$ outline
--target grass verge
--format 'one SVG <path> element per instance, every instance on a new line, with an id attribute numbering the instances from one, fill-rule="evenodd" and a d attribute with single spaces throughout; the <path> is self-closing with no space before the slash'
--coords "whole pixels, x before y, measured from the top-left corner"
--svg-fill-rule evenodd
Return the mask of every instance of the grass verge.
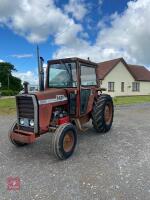
<path id="1" fill-rule="evenodd" d="M 113 100 L 115 105 L 127 105 L 140 103 L 144 103 L 149 102 L 150 104 L 150 96 L 127 96 L 123 97 L 114 97 Z"/>
<path id="2" fill-rule="evenodd" d="M 140 103 L 144 103 L 149 102 L 150 104 L 150 96 L 126 96 L 124 97 L 115 97 L 113 98 L 114 104 L 115 105 L 128 105 Z M 11 115 L 16 113 L 16 111 L 15 98 L 11 98 L 5 99 L 1 98 L 3 99 L 0 99 L 0 115 Z"/>
<path id="3" fill-rule="evenodd" d="M 15 114 L 16 112 L 15 98 L 11 98 L 5 99 L 1 98 L 3 99 L 0 99 L 0 115 L 2 115 Z"/>

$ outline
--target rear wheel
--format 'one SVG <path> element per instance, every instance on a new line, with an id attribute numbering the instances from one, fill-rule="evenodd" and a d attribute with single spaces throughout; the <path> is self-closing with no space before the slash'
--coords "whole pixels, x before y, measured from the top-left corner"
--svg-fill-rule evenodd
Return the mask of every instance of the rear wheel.
<path id="1" fill-rule="evenodd" d="M 111 96 L 106 94 L 102 94 L 94 103 L 92 114 L 92 121 L 93 125 L 97 132 L 101 133 L 105 133 L 110 130 L 111 126 L 112 126 L 114 110 L 113 102 Z"/>
<path id="2" fill-rule="evenodd" d="M 8 133 L 8 137 L 11 143 L 16 146 L 20 146 L 19 147 L 27 145 L 26 143 L 22 143 L 18 141 L 14 140 L 12 136 L 13 132 L 17 126 L 17 122 L 14 122 L 14 123 L 10 129 Z"/>
<path id="3" fill-rule="evenodd" d="M 54 154 L 60 159 L 64 160 L 65 159 L 69 158 L 73 153 L 75 149 L 77 141 L 77 135 L 75 127 L 71 124 L 62 124 L 64 125 L 60 125 L 56 131 L 53 136 L 52 142 L 52 146 Z"/>

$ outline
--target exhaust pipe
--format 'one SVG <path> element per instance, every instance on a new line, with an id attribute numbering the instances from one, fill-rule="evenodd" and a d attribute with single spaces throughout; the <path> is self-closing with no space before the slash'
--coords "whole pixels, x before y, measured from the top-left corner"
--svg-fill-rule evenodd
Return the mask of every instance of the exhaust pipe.
<path id="1" fill-rule="evenodd" d="M 28 94 L 28 87 L 29 83 L 25 81 L 23 84 L 24 88 L 24 94 Z"/>
<path id="2" fill-rule="evenodd" d="M 44 91 L 44 71 L 43 67 L 44 59 L 41 57 L 39 57 L 39 49 L 37 45 L 37 50 L 38 64 L 38 68 L 39 82 L 39 91 Z"/>
<path id="3" fill-rule="evenodd" d="M 44 60 L 41 56 L 40 58 L 40 62 L 39 73 L 39 89 L 40 91 L 44 91 L 44 70 L 43 66 Z"/>

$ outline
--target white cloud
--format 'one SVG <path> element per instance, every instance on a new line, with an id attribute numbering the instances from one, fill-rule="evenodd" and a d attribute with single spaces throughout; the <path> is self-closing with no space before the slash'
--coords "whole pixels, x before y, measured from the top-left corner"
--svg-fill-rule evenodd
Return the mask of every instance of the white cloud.
<path id="1" fill-rule="evenodd" d="M 33 57 L 33 54 L 14 54 L 10 56 L 13 56 L 11 57 L 18 58 L 29 58 Z"/>
<path id="2" fill-rule="evenodd" d="M 124 57 L 128 62 L 133 63 L 143 64 L 147 65 L 150 64 L 150 58 L 149 54 L 150 50 L 150 29 L 149 25 L 150 17 L 150 0 L 139 0 L 135 1 L 130 1 L 126 10 L 120 15 L 116 13 L 109 17 L 110 18 L 105 18 L 99 22 L 98 26 L 99 28 L 99 32 L 95 43 L 91 45 L 91 44 L 80 38 L 80 44 L 75 48 L 64 46 L 60 48 L 56 53 L 55 51 L 54 57 L 79 56 L 85 58 L 90 57 L 92 60 L 100 62 L 101 61 L 118 57 Z M 110 25 L 108 27 L 108 21 Z"/>
<path id="3" fill-rule="evenodd" d="M 54 58 L 62 57 L 77 56 L 84 58 L 90 57 L 94 61 L 100 62 L 101 61 L 118 57 L 124 57 L 129 63 L 150 64 L 150 58 L 149 54 L 150 50 L 150 29 L 149 25 L 150 17 L 150 0 L 144 0 L 130 1 L 126 10 L 121 14 L 116 13 L 99 21 L 97 26 L 98 30 L 98 35 L 95 43 L 91 44 L 91 42 L 87 41 L 88 35 L 84 30 L 83 26 L 79 22 L 85 17 L 88 12 L 88 6 L 84 0 L 70 0 L 68 4 L 64 8 L 64 12 L 54 4 L 53 0 L 45 0 L 41 1 L 31 0 L 14 0 L 10 7 L 10 0 L 0 1 L 0 24 L 6 25 L 18 34 L 23 36 L 31 42 L 41 42 L 46 40 L 50 36 L 54 36 L 54 41 L 60 48 L 53 55 Z M 103 1 L 99 0 L 99 6 L 101 6 Z M 78 24 L 74 22 L 74 18 L 78 20 Z M 73 18 L 69 18 L 69 12 Z"/>
<path id="4" fill-rule="evenodd" d="M 37 86 L 38 82 L 38 76 L 36 72 L 30 71 L 26 71 L 28 72 L 13 72 L 13 76 L 20 78 L 22 81 L 22 83 L 25 81 L 29 82 L 31 84 L 36 84 Z"/>
<path id="5" fill-rule="evenodd" d="M 98 5 L 98 10 L 101 15 L 102 13 L 102 9 L 103 1 L 105 0 L 98 0 L 98 4 L 97 7 Z"/>
<path id="6" fill-rule="evenodd" d="M 67 14 L 64 14 L 62 10 L 56 7 L 53 1 L 54 0 L 45 0 L 41 1 L 33 0 L 24 0 L 20 1 L 18 0 L 14 0 L 10 7 L 10 2 L 9 0 L 5 0 L 5 1 L 0 0 L 0 24 L 3 24 L 7 26 L 15 32 L 20 35 L 24 37 L 30 42 L 37 43 L 42 42 L 47 40 L 49 36 L 59 35 L 63 32 L 67 33 L 68 37 L 71 37 L 67 31 L 69 30 L 71 35 L 74 31 L 77 33 L 82 30 L 82 28 L 80 24 L 75 24 L 74 20 L 69 18 Z M 63 43 L 67 42 L 66 39 Z"/>
<path id="7" fill-rule="evenodd" d="M 139 0 L 137 1 L 132 1 L 128 3 L 128 8 L 122 15 L 118 15 L 117 13 L 112 16 L 111 17 L 111 27 L 104 27 L 99 34 L 98 38 L 97 39 L 97 45 L 101 46 L 103 48 L 112 48 L 116 50 L 120 51 L 120 54 L 125 55 L 128 59 L 132 59 L 139 63 L 140 62 L 141 63 L 150 64 L 149 49 L 150 51 L 150 29 L 148 25 L 148 24 L 150 20 L 150 0 Z"/>
<path id="8" fill-rule="evenodd" d="M 5 61 L 0 59 L 0 62 L 5 62 Z"/>
<path id="9" fill-rule="evenodd" d="M 103 4 L 103 0 L 98 0 L 98 5 L 102 6 L 101 5 Z"/>
<path id="10" fill-rule="evenodd" d="M 11 73 L 13 74 L 13 76 L 20 78 L 22 80 L 22 84 L 25 80 L 26 81 L 30 84 L 37 85 L 39 84 L 38 73 L 38 68 L 35 68 L 35 69 L 31 71 L 32 70 L 30 70 L 26 72 L 17 72 L 19 71 Z M 45 63 L 43 64 L 44 72 L 44 82 L 45 84 L 46 74 L 47 63 Z"/>
<path id="11" fill-rule="evenodd" d="M 82 27 L 77 25 L 74 25 L 71 29 L 64 27 L 61 32 L 56 33 L 55 38 L 55 43 L 58 45 L 69 45 L 67 46 L 77 45 L 78 41 L 78 40 L 77 36 L 78 32 L 82 31 Z"/>
<path id="12" fill-rule="evenodd" d="M 78 20 L 82 20 L 85 16 L 87 14 L 88 10 L 86 6 L 86 3 L 82 0 L 70 0 L 69 3 L 70 4 L 65 5 L 64 9 L 66 13 L 71 14 L 72 14 L 73 17 Z"/>

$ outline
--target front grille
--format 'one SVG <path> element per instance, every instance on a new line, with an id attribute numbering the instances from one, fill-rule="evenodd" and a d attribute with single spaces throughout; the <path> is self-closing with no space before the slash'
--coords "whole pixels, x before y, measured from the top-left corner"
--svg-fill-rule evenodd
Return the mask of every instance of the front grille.
<path id="1" fill-rule="evenodd" d="M 19 118 L 23 118 L 34 119 L 34 107 L 33 100 L 31 96 L 17 96 L 16 99 L 18 112 L 18 116 Z"/>
<path id="2" fill-rule="evenodd" d="M 16 96 L 17 115 L 17 119 L 19 127 L 21 130 L 26 131 L 37 133 L 39 132 L 38 121 L 38 105 L 37 100 L 35 96 L 36 95 L 24 94 L 22 95 L 20 95 Z M 32 120 L 30 119 L 34 120 L 34 127 L 31 127 L 29 123 L 29 120 Z M 24 119 L 25 124 L 23 125 L 20 124 L 20 119 Z"/>

